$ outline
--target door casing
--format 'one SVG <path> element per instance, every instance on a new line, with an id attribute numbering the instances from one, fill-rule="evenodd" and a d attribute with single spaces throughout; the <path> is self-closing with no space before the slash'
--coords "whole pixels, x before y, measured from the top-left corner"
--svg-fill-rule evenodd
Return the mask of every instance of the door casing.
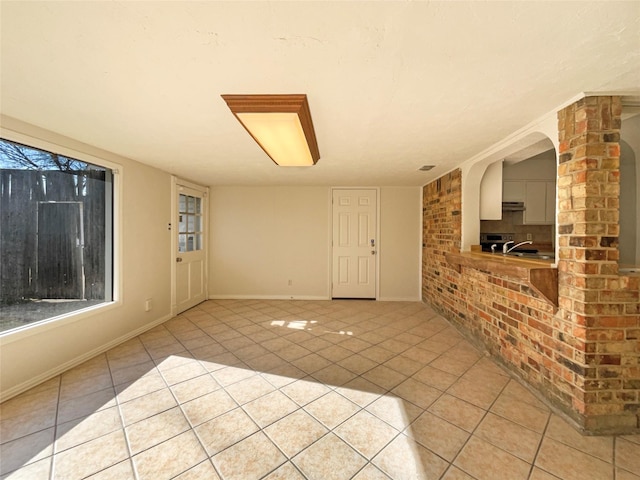
<path id="1" fill-rule="evenodd" d="M 198 191 L 202 193 L 202 205 L 203 211 L 202 220 L 204 223 L 203 230 L 204 242 L 203 240 L 204 260 L 204 300 L 208 299 L 208 265 L 209 256 L 208 252 L 209 248 L 209 188 L 172 176 L 171 226 L 170 224 L 171 236 L 171 255 L 170 259 L 171 265 L 171 316 L 178 315 L 177 294 L 178 287 L 177 278 L 178 239 L 179 224 L 178 219 L 178 196 L 180 192 L 180 188 L 184 187 Z"/>
<path id="2" fill-rule="evenodd" d="M 328 290 L 329 294 L 328 298 L 331 299 L 333 295 L 333 214 L 333 198 L 335 190 L 376 190 L 376 239 L 375 270 L 375 299 L 378 300 L 380 296 L 380 257 L 382 253 L 383 246 L 381 240 L 381 223 L 380 214 L 381 196 L 379 187 L 347 186 L 342 187 L 331 187 L 329 194 L 329 237 L 328 239 L 329 243 L 328 272 L 329 270 L 328 281 Z"/>

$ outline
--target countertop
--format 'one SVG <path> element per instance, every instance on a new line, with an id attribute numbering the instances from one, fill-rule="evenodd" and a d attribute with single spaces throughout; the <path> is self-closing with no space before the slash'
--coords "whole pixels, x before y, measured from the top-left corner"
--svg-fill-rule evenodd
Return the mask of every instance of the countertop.
<path id="1" fill-rule="evenodd" d="M 482 252 L 452 252 L 445 255 L 447 262 L 460 272 L 462 267 L 472 268 L 520 280 L 528 285 L 554 306 L 558 308 L 558 280 L 557 269 L 553 259 L 534 259 Z"/>

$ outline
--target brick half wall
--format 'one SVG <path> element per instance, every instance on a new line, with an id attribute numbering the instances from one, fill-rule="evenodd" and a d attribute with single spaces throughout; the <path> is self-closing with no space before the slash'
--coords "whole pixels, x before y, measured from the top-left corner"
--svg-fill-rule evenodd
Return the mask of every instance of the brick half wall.
<path id="1" fill-rule="evenodd" d="M 617 182 L 616 163 L 610 156 L 615 146 L 598 147 L 598 152 L 605 152 L 597 163 L 579 158 L 573 150 L 593 153 L 561 133 L 564 125 L 572 121 L 574 130 L 583 115 L 575 111 L 593 100 L 586 99 L 567 108 L 575 114 L 575 120 L 569 119 L 566 109 L 559 113 L 560 122 L 561 160 L 558 182 L 560 195 L 559 220 L 559 310 L 523 283 L 491 272 L 462 266 L 459 274 L 445 259 L 446 252 L 460 252 L 461 238 L 462 176 L 458 169 L 425 186 L 423 190 L 423 225 L 422 298 L 464 331 L 471 339 L 485 348 L 508 368 L 535 389 L 553 405 L 574 420 L 578 427 L 590 433 L 623 433 L 639 431 L 640 396 L 640 323 L 638 277 L 617 275 Z M 608 130 L 604 133 L 583 136 L 591 141 L 615 143 L 620 140 Z M 598 115 L 609 118 L 616 113 L 601 106 L 596 109 Z M 582 218 L 590 218 L 591 226 L 583 225 Z M 589 173 L 580 168 L 587 165 L 595 171 Z M 593 130 L 596 122 L 588 123 Z M 616 108 L 614 99 L 608 102 Z"/>

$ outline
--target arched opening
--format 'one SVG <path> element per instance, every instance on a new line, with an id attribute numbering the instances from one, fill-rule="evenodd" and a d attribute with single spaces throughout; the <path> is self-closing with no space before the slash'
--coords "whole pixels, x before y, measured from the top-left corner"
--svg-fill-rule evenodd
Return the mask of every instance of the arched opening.
<path id="1" fill-rule="evenodd" d="M 557 195 L 557 119 L 550 115 L 537 124 L 509 139 L 493 149 L 472 159 L 462 168 L 463 184 L 462 200 L 463 206 L 461 251 L 469 251 L 471 246 L 489 242 L 484 234 L 493 233 L 506 234 L 513 242 L 528 241 L 529 235 L 532 241 L 538 243 L 537 248 L 531 246 L 530 250 L 538 250 L 551 257 L 555 256 L 555 235 Z M 512 201 L 514 187 L 522 197 L 514 200 L 521 204 L 521 208 L 503 209 L 503 201 Z M 505 182 L 521 181 L 520 185 L 508 182 L 505 190 Z M 526 218 L 527 204 L 529 210 Z"/>
<path id="2" fill-rule="evenodd" d="M 619 219 L 620 230 L 619 237 L 619 263 L 621 268 L 632 267 L 640 265 L 640 223 L 637 218 L 640 213 L 640 161 L 640 113 L 632 116 L 623 115 L 620 145 L 620 184 Z"/>
<path id="3" fill-rule="evenodd" d="M 513 245 L 522 244 L 518 249 L 523 253 L 544 255 L 546 257 L 555 257 L 556 186 L 557 172 L 556 152 L 553 143 L 547 138 L 535 144 L 506 157 L 501 163 L 502 168 L 501 185 L 493 189 L 501 192 L 501 209 L 497 218 L 481 218 L 480 227 L 480 243 L 484 251 L 491 251 L 490 247 L 495 244 L 497 249 L 501 249 L 505 242 L 512 241 Z M 487 173 L 492 172 L 488 168 Z"/>

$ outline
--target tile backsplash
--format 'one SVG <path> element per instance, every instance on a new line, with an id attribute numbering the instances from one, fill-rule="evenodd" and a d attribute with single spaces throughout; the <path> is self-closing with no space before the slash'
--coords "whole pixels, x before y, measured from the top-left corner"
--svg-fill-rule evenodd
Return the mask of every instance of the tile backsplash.
<path id="1" fill-rule="evenodd" d="M 481 233 L 514 233 L 514 240 L 516 243 L 527 240 L 527 234 L 531 234 L 531 239 L 534 243 L 554 245 L 554 225 L 523 225 L 520 219 L 520 225 L 516 222 L 515 215 L 522 217 L 522 212 L 503 212 L 503 216 L 502 220 L 481 220 Z"/>

